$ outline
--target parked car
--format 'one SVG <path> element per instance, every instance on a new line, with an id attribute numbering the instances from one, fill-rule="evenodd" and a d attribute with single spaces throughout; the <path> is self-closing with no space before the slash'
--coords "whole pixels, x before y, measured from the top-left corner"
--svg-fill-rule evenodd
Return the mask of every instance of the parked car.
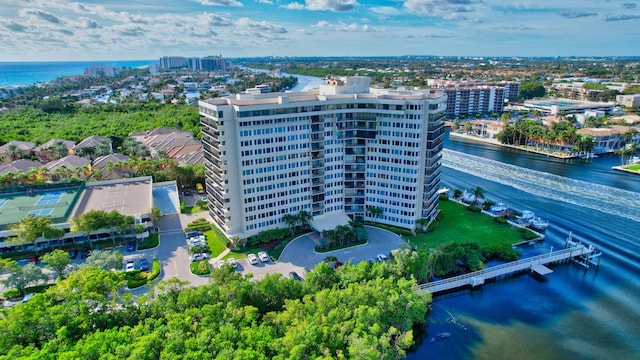
<path id="1" fill-rule="evenodd" d="M 259 260 L 257 256 L 254 254 L 248 254 L 247 257 L 250 263 L 251 264 L 253 265 L 258 264 Z"/>
<path id="2" fill-rule="evenodd" d="M 237 262 L 235 258 L 230 258 L 227 260 L 227 264 L 231 265 L 234 269 L 237 268 L 238 263 Z"/>
<path id="3" fill-rule="evenodd" d="M 209 255 L 205 253 L 198 253 L 191 255 L 191 257 L 190 258 L 192 262 L 197 261 L 208 259 L 209 259 Z"/>
<path id="4" fill-rule="evenodd" d="M 258 251 L 258 256 L 260 260 L 260 261 L 265 262 L 269 262 L 270 259 L 267 253 L 263 251 L 259 252 Z"/>
<path id="5" fill-rule="evenodd" d="M 188 196 L 190 195 L 190 191 L 188 189 L 184 189 L 183 191 L 182 189 L 182 195 L 184 196 Z"/>
<path id="6" fill-rule="evenodd" d="M 127 272 L 135 270 L 135 266 L 133 261 L 128 261 L 125 266 L 125 271 Z"/>
<path id="7" fill-rule="evenodd" d="M 218 268 L 221 268 L 227 263 L 223 260 L 219 260 L 216 264 Z"/>
<path id="8" fill-rule="evenodd" d="M 303 279 L 295 272 L 290 272 L 289 275 L 290 278 L 295 280 L 302 281 Z"/>
<path id="9" fill-rule="evenodd" d="M 39 259 L 40 259 L 39 255 L 34 255 L 29 258 L 29 262 L 32 263 L 38 264 L 39 263 Z"/>
<path id="10" fill-rule="evenodd" d="M 76 249 L 73 249 L 69 251 L 70 260 L 71 259 L 76 259 L 78 257 L 79 253 L 80 252 Z"/>
<path id="11" fill-rule="evenodd" d="M 377 254 L 376 258 L 377 258 L 378 261 L 382 262 L 387 260 L 389 258 L 386 255 L 382 254 Z"/>
<path id="12" fill-rule="evenodd" d="M 89 257 L 90 255 L 90 251 L 88 250 L 82 250 L 80 253 L 80 257 L 83 259 L 85 259 Z"/>
<path id="13" fill-rule="evenodd" d="M 130 252 L 131 252 L 135 251 L 136 247 L 135 241 L 129 241 L 127 244 L 127 251 Z"/>
<path id="14" fill-rule="evenodd" d="M 139 260 L 139 270 L 142 271 L 149 271 L 150 268 L 148 263 L 146 259 L 145 260 L 144 258 Z"/>
<path id="15" fill-rule="evenodd" d="M 203 234 L 202 231 L 190 230 L 192 231 L 188 231 L 184 234 L 186 235 L 186 239 L 189 239 L 193 237 L 196 237 Z"/>

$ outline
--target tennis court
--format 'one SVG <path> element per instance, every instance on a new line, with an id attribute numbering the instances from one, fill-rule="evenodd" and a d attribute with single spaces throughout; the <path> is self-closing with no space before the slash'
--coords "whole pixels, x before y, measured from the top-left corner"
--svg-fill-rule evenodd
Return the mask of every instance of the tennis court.
<path id="1" fill-rule="evenodd" d="M 67 220 L 68 214 L 73 207 L 76 201 L 76 194 L 84 188 L 74 184 L 69 186 L 52 189 L 40 188 L 28 189 L 11 193 L 0 194 L 0 230 L 7 230 L 11 224 L 15 224 L 22 218 L 30 214 L 37 216 L 50 216 L 54 222 L 63 222 Z"/>
<path id="2" fill-rule="evenodd" d="M 64 194 L 63 192 L 54 192 L 50 193 L 47 193 L 42 195 L 35 205 L 40 206 L 51 205 L 59 203 L 61 199 Z"/>
<path id="3" fill-rule="evenodd" d="M 48 216 L 52 214 L 53 210 L 54 209 L 47 208 L 45 209 L 30 210 L 28 214 L 32 214 L 36 216 Z"/>

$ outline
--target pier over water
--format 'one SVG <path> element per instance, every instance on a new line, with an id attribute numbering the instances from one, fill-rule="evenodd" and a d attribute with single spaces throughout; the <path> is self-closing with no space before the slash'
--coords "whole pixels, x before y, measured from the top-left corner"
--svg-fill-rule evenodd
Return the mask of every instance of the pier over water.
<path id="1" fill-rule="evenodd" d="M 587 268 L 591 265 L 598 265 L 600 257 L 602 253 L 596 253 L 595 248 L 591 245 L 587 246 L 573 241 L 570 235 L 566 242 L 564 249 L 495 266 L 474 272 L 450 278 L 419 285 L 416 290 L 418 292 L 428 291 L 433 294 L 467 286 L 475 287 L 483 284 L 487 280 L 510 274 L 527 270 L 534 272 L 540 275 L 545 275 L 553 271 L 545 266 L 547 264 L 571 260 Z"/>

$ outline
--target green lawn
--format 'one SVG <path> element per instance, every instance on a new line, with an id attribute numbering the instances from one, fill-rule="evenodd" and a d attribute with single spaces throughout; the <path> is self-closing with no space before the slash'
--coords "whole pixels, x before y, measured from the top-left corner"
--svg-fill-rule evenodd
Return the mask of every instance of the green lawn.
<path id="1" fill-rule="evenodd" d="M 437 248 L 442 245 L 452 242 L 474 242 L 479 244 L 481 248 L 494 245 L 505 244 L 511 244 L 519 242 L 523 240 L 522 236 L 517 230 L 518 228 L 511 225 L 503 225 L 496 223 L 494 219 L 487 215 L 467 211 L 465 206 L 452 201 L 440 201 L 439 208 L 443 214 L 442 219 L 434 232 L 425 234 L 420 232 L 414 237 L 405 237 L 413 245 L 419 247 Z"/>
<path id="2" fill-rule="evenodd" d="M 640 171 L 640 164 L 633 164 L 635 165 L 630 165 L 625 167 L 625 169 L 635 171 Z"/>
<path id="3" fill-rule="evenodd" d="M 213 230 L 209 230 L 204 232 L 205 237 L 208 245 L 211 252 L 210 255 L 212 258 L 216 257 L 223 252 L 226 248 L 225 243 L 215 234 Z"/>
<path id="4" fill-rule="evenodd" d="M 186 214 L 195 214 L 201 212 L 203 212 L 207 210 L 206 208 L 204 209 L 198 206 L 181 206 L 181 213 Z"/>

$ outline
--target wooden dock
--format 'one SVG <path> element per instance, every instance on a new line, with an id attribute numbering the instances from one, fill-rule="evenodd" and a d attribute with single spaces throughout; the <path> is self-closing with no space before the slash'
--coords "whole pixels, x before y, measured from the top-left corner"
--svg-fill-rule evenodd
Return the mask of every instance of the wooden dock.
<path id="1" fill-rule="evenodd" d="M 596 253 L 595 248 L 571 241 L 569 238 L 565 249 L 507 263 L 491 267 L 478 271 L 442 280 L 419 285 L 416 292 L 428 291 L 431 293 L 437 293 L 467 286 L 475 287 L 484 284 L 486 280 L 526 270 L 535 272 L 541 275 L 545 275 L 553 271 L 544 265 L 568 260 L 573 260 L 577 263 L 588 268 L 590 264 L 599 265 L 594 259 L 599 259 L 601 253 Z"/>

